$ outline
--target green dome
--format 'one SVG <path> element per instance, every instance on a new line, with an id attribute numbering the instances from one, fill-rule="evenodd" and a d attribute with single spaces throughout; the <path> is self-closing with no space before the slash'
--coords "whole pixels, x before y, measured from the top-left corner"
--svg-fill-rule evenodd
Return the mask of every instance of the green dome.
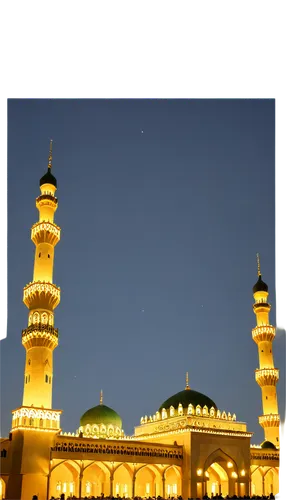
<path id="1" fill-rule="evenodd" d="M 253 294 L 257 292 L 262 291 L 268 292 L 268 285 L 264 282 L 263 281 L 261 276 L 260 274 L 256 283 L 253 287 Z"/>
<path id="2" fill-rule="evenodd" d="M 56 178 L 52 175 L 51 170 L 49 167 L 48 170 L 46 174 L 40 179 L 40 186 L 42 186 L 44 184 L 50 184 L 56 187 L 57 187 L 57 182 Z"/>
<path id="3" fill-rule="evenodd" d="M 82 416 L 80 420 L 80 426 L 84 427 L 88 424 L 92 426 L 94 424 L 98 425 L 103 424 L 107 426 L 112 425 L 116 427 L 122 428 L 122 421 L 119 415 L 112 409 L 102 404 L 100 404 L 86 411 Z"/>
<path id="4" fill-rule="evenodd" d="M 194 390 L 188 389 L 179 392 L 172 396 L 168 399 L 160 406 L 159 410 L 160 412 L 163 408 L 168 409 L 172 406 L 175 408 L 177 408 L 181 402 L 183 408 L 187 408 L 191 403 L 195 407 L 199 404 L 202 408 L 206 405 L 209 409 L 212 407 L 217 408 L 216 404 L 207 396 L 201 393 Z"/>
<path id="5" fill-rule="evenodd" d="M 264 441 L 261 445 L 261 448 L 264 449 L 272 449 L 276 450 L 276 448 L 274 444 L 272 442 L 268 441 Z"/>

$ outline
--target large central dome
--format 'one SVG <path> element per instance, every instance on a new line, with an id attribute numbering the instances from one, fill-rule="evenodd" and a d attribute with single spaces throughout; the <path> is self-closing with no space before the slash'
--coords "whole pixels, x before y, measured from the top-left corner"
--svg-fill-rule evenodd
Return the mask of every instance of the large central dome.
<path id="1" fill-rule="evenodd" d="M 201 393 L 188 388 L 184 390 L 177 393 L 169 398 L 160 406 L 159 410 L 160 412 L 163 408 L 168 409 L 172 406 L 176 409 L 182 403 L 183 408 L 187 408 L 191 403 L 195 407 L 199 404 L 202 408 L 206 405 L 209 409 L 212 407 L 217 410 L 216 404 L 207 396 Z"/>

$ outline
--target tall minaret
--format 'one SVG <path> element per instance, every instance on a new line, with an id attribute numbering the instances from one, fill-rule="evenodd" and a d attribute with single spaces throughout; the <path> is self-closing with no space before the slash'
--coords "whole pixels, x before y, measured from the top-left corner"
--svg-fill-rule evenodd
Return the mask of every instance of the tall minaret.
<path id="1" fill-rule="evenodd" d="M 24 289 L 23 301 L 29 310 L 28 326 L 22 333 L 22 343 L 26 350 L 26 358 L 24 378 L 23 406 L 52 409 L 53 358 L 53 351 L 58 344 L 58 330 L 54 328 L 54 310 L 60 302 L 60 289 L 53 282 L 54 249 L 60 238 L 60 229 L 54 222 L 54 214 L 57 208 L 58 201 L 55 195 L 57 184 L 56 178 L 52 174 L 52 142 L 51 140 L 48 162 L 48 171 L 40 180 L 40 195 L 36 200 L 36 206 L 39 212 L 39 221 L 31 227 L 31 238 L 35 245 L 35 253 L 33 279 Z"/>
<path id="2" fill-rule="evenodd" d="M 266 441 L 271 441 L 275 446 L 279 446 L 279 429 L 280 417 L 278 413 L 278 409 L 276 389 L 276 385 L 279 378 L 279 370 L 274 367 L 272 347 L 272 343 L 275 336 L 275 328 L 269 324 L 269 315 L 271 306 L 268 302 L 268 288 L 267 284 L 263 282 L 260 267 L 259 253 L 257 255 L 258 279 L 253 288 L 253 294 L 255 302 L 253 308 L 256 318 L 257 325 L 252 331 L 252 337 L 258 346 L 259 364 L 259 368 L 255 372 L 255 379 L 261 388 L 262 394 L 262 401 L 263 415 L 259 417 L 259 424 L 263 427 Z"/>

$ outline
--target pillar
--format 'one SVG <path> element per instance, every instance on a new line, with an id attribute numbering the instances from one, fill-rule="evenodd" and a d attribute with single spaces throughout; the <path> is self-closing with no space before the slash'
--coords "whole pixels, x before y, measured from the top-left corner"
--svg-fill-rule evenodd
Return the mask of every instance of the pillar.
<path id="1" fill-rule="evenodd" d="M 165 500 L 165 477 L 163 472 L 162 481 L 162 496 Z"/>
<path id="2" fill-rule="evenodd" d="M 83 475 L 83 471 L 81 471 L 79 475 L 79 500 L 82 496 L 82 483 Z"/>
<path id="3" fill-rule="evenodd" d="M 110 474 L 110 497 L 113 497 L 113 484 L 114 476 L 113 472 L 111 473 Z"/>
<path id="4" fill-rule="evenodd" d="M 136 473 L 133 474 L 132 483 L 132 498 L 136 497 L 135 496 L 135 487 L 136 477 Z"/>

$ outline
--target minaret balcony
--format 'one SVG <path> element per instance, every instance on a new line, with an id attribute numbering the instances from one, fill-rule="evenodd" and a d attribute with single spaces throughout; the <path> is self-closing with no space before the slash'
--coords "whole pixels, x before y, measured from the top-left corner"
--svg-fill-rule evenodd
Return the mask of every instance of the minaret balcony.
<path id="1" fill-rule="evenodd" d="M 275 329 L 276 328 L 271 325 L 268 325 L 264 326 L 256 326 L 256 327 L 252 329 L 252 337 L 253 339 L 257 344 L 262 341 L 268 341 L 272 342 L 275 337 Z"/>
<path id="2" fill-rule="evenodd" d="M 46 242 L 54 246 L 59 242 L 60 238 L 60 227 L 53 223 L 45 221 L 39 222 L 33 225 L 31 231 L 31 238 L 35 245 Z"/>
<path id="3" fill-rule="evenodd" d="M 262 312 L 269 312 L 271 309 L 271 305 L 269 303 L 261 301 L 262 302 L 257 302 L 253 304 L 253 310 L 255 314 Z"/>
<path id="4" fill-rule="evenodd" d="M 266 368 L 262 369 L 257 369 L 255 372 L 255 379 L 258 384 L 260 387 L 273 385 L 274 386 L 276 385 L 279 379 L 279 370 L 275 368 Z"/>
<path id="5" fill-rule="evenodd" d="M 37 346 L 48 347 L 54 349 L 58 344 L 58 330 L 52 326 L 47 324 L 37 323 L 39 324 L 35 324 L 29 325 L 26 329 L 22 330 L 22 342 L 23 346 L 27 349 Z"/>
<path id="6" fill-rule="evenodd" d="M 259 423 L 263 428 L 270 427 L 279 427 L 280 421 L 280 415 L 278 414 L 269 414 L 265 415 L 259 416 Z"/>
<path id="7" fill-rule="evenodd" d="M 54 208 L 56 211 L 58 203 L 58 199 L 54 196 L 49 194 L 42 194 L 36 198 L 36 205 L 37 209 L 39 209 L 43 206 L 50 206 Z"/>
<path id="8" fill-rule="evenodd" d="M 58 305 L 60 301 L 60 288 L 52 283 L 46 282 L 41 282 L 39 281 L 30 283 L 24 288 L 23 292 L 23 301 L 29 310 L 38 308 L 43 309 L 54 310 Z"/>

